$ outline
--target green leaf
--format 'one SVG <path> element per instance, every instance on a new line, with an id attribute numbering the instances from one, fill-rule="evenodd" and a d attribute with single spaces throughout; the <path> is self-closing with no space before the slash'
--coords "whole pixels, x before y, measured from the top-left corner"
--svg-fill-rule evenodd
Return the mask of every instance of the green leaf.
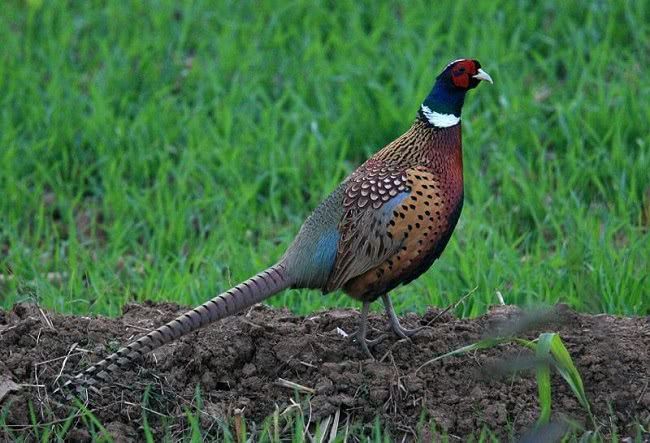
<path id="1" fill-rule="evenodd" d="M 200 421 L 197 413 L 193 413 L 190 409 L 186 409 L 186 417 L 189 423 L 190 427 L 190 440 L 192 443 L 197 442 L 202 442 L 203 440 L 201 430 Z"/>
<path id="2" fill-rule="evenodd" d="M 76 406 L 79 410 L 81 414 L 82 418 L 87 419 L 89 424 L 90 423 L 99 429 L 100 438 L 96 439 L 99 441 L 107 441 L 110 435 L 110 433 L 106 429 L 101 423 L 99 419 L 89 410 L 87 406 L 78 399 L 75 399 L 74 402 Z M 91 436 L 95 439 L 94 431 L 91 431 Z"/>
<path id="3" fill-rule="evenodd" d="M 549 334 L 545 333 L 540 336 L 536 344 L 536 354 L 540 361 L 537 367 L 536 372 L 540 410 L 540 416 L 538 420 L 538 426 L 549 423 L 551 413 L 551 392 L 550 369 L 548 362 L 553 334 Z"/>
<path id="4" fill-rule="evenodd" d="M 537 340 L 536 355 L 543 361 L 551 358 L 552 363 L 559 373 L 568 384 L 582 406 L 589 415 L 593 423 L 595 424 L 594 418 L 591 412 L 590 405 L 585 393 L 583 383 L 580 375 L 572 360 L 572 359 L 561 338 L 558 333 L 542 333 Z M 546 423 L 550 417 L 550 374 L 548 364 L 541 363 L 537 370 L 538 388 L 541 411 L 541 415 L 538 423 Z M 544 385 L 548 380 L 548 389 Z"/>
<path id="5" fill-rule="evenodd" d="M 568 384 L 582 406 L 588 413 L 593 423 L 595 424 L 595 420 L 591 412 L 590 404 L 587 398 L 582 380 L 580 374 L 575 366 L 569 353 L 558 334 L 552 334 L 550 351 L 554 359 L 555 365 L 559 373 Z"/>
<path id="6" fill-rule="evenodd" d="M 148 421 L 148 416 L 147 411 L 149 400 L 150 391 L 150 387 L 147 387 L 144 392 L 143 399 L 142 408 L 143 430 L 146 443 L 153 443 L 155 440 Z"/>

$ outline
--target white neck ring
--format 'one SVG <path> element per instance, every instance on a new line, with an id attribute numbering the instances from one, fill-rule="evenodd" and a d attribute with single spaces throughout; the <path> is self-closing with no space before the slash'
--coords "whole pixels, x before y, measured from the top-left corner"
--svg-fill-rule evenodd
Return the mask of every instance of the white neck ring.
<path id="1" fill-rule="evenodd" d="M 446 114 L 440 113 L 433 111 L 428 107 L 423 104 L 421 108 L 422 113 L 429 123 L 435 127 L 444 128 L 454 126 L 460 122 L 460 117 L 453 114 Z"/>

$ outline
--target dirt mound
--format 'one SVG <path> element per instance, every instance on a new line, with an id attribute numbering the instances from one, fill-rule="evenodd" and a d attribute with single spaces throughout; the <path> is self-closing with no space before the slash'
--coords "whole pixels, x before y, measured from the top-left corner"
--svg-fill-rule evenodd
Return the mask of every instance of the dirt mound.
<path id="1" fill-rule="evenodd" d="M 534 423 L 539 414 L 536 382 L 532 370 L 503 371 L 511 363 L 530 353 L 512 344 L 438 361 L 415 372 L 426 360 L 494 333 L 500 328 L 520 328 L 519 336 L 534 338 L 542 331 L 559 331 L 581 374 L 598 423 L 608 430 L 615 426 L 619 435 L 631 435 L 636 422 L 650 423 L 650 364 L 650 319 L 580 315 L 560 305 L 535 325 L 527 324 L 521 311 L 514 307 L 498 307 L 478 319 L 462 320 L 433 309 L 422 316 L 406 315 L 402 322 L 408 327 L 435 322 L 410 342 L 389 336 L 373 349 L 378 361 L 369 360 L 339 332 L 354 332 L 359 313 L 351 310 L 326 311 L 307 317 L 297 317 L 286 311 L 257 306 L 245 314 L 232 317 L 159 349 L 137 368 L 120 373 L 111 384 L 89 394 L 88 407 L 114 436 L 139 440 L 142 436 L 143 393 L 148 384 L 147 419 L 155 432 L 180 426 L 196 401 L 197 384 L 201 388 L 202 408 L 201 423 L 205 429 L 220 421 L 232 424 L 235 413 L 244 417 L 250 430 L 253 422 L 259 425 L 278 408 L 281 412 L 294 402 L 302 403 L 306 419 L 313 423 L 338 413 L 341 422 L 373 424 L 378 415 L 393 435 L 422 433 L 423 416 L 452 435 L 465 436 L 486 426 L 505 435 L 520 435 Z M 0 311 L 0 398 L 0 405 L 8 410 L 6 420 L 11 429 L 30 428 L 29 405 L 42 423 L 65 419 L 72 409 L 57 402 L 48 390 L 51 385 L 65 380 L 65 375 L 79 371 L 139 335 L 175 317 L 184 308 L 171 304 L 127 305 L 121 318 L 74 317 L 44 312 L 35 306 L 21 304 L 6 312 Z M 553 374 L 553 411 L 555 418 L 562 416 L 587 424 L 586 414 L 560 376 Z M 374 315 L 369 319 L 376 335 L 387 327 L 384 316 Z M 300 398 L 283 380 L 303 386 Z"/>

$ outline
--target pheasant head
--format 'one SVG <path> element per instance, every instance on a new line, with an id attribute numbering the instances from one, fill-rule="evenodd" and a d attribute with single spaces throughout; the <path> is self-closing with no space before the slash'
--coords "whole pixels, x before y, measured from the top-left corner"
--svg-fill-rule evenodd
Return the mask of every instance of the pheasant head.
<path id="1" fill-rule="evenodd" d="M 452 62 L 439 74 L 431 91 L 422 104 L 418 113 L 419 117 L 433 126 L 442 128 L 457 125 L 460 121 L 461 112 L 466 92 L 476 87 L 483 80 L 493 83 L 491 77 L 482 69 L 480 64 L 477 60 L 467 59 L 460 59 Z"/>

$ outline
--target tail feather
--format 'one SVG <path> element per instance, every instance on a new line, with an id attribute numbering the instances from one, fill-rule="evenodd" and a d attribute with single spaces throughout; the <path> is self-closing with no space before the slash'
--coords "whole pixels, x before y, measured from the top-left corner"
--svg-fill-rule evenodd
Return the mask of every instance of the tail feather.
<path id="1" fill-rule="evenodd" d="M 99 380 L 106 380 L 116 371 L 127 366 L 145 354 L 200 328 L 218 320 L 228 317 L 265 299 L 289 287 L 292 283 L 287 276 L 284 266 L 280 263 L 265 270 L 227 291 L 217 296 L 197 307 L 186 312 L 182 315 L 131 343 L 99 362 L 89 367 L 64 384 L 63 389 L 71 385 L 80 386 L 89 386 L 95 384 Z"/>

